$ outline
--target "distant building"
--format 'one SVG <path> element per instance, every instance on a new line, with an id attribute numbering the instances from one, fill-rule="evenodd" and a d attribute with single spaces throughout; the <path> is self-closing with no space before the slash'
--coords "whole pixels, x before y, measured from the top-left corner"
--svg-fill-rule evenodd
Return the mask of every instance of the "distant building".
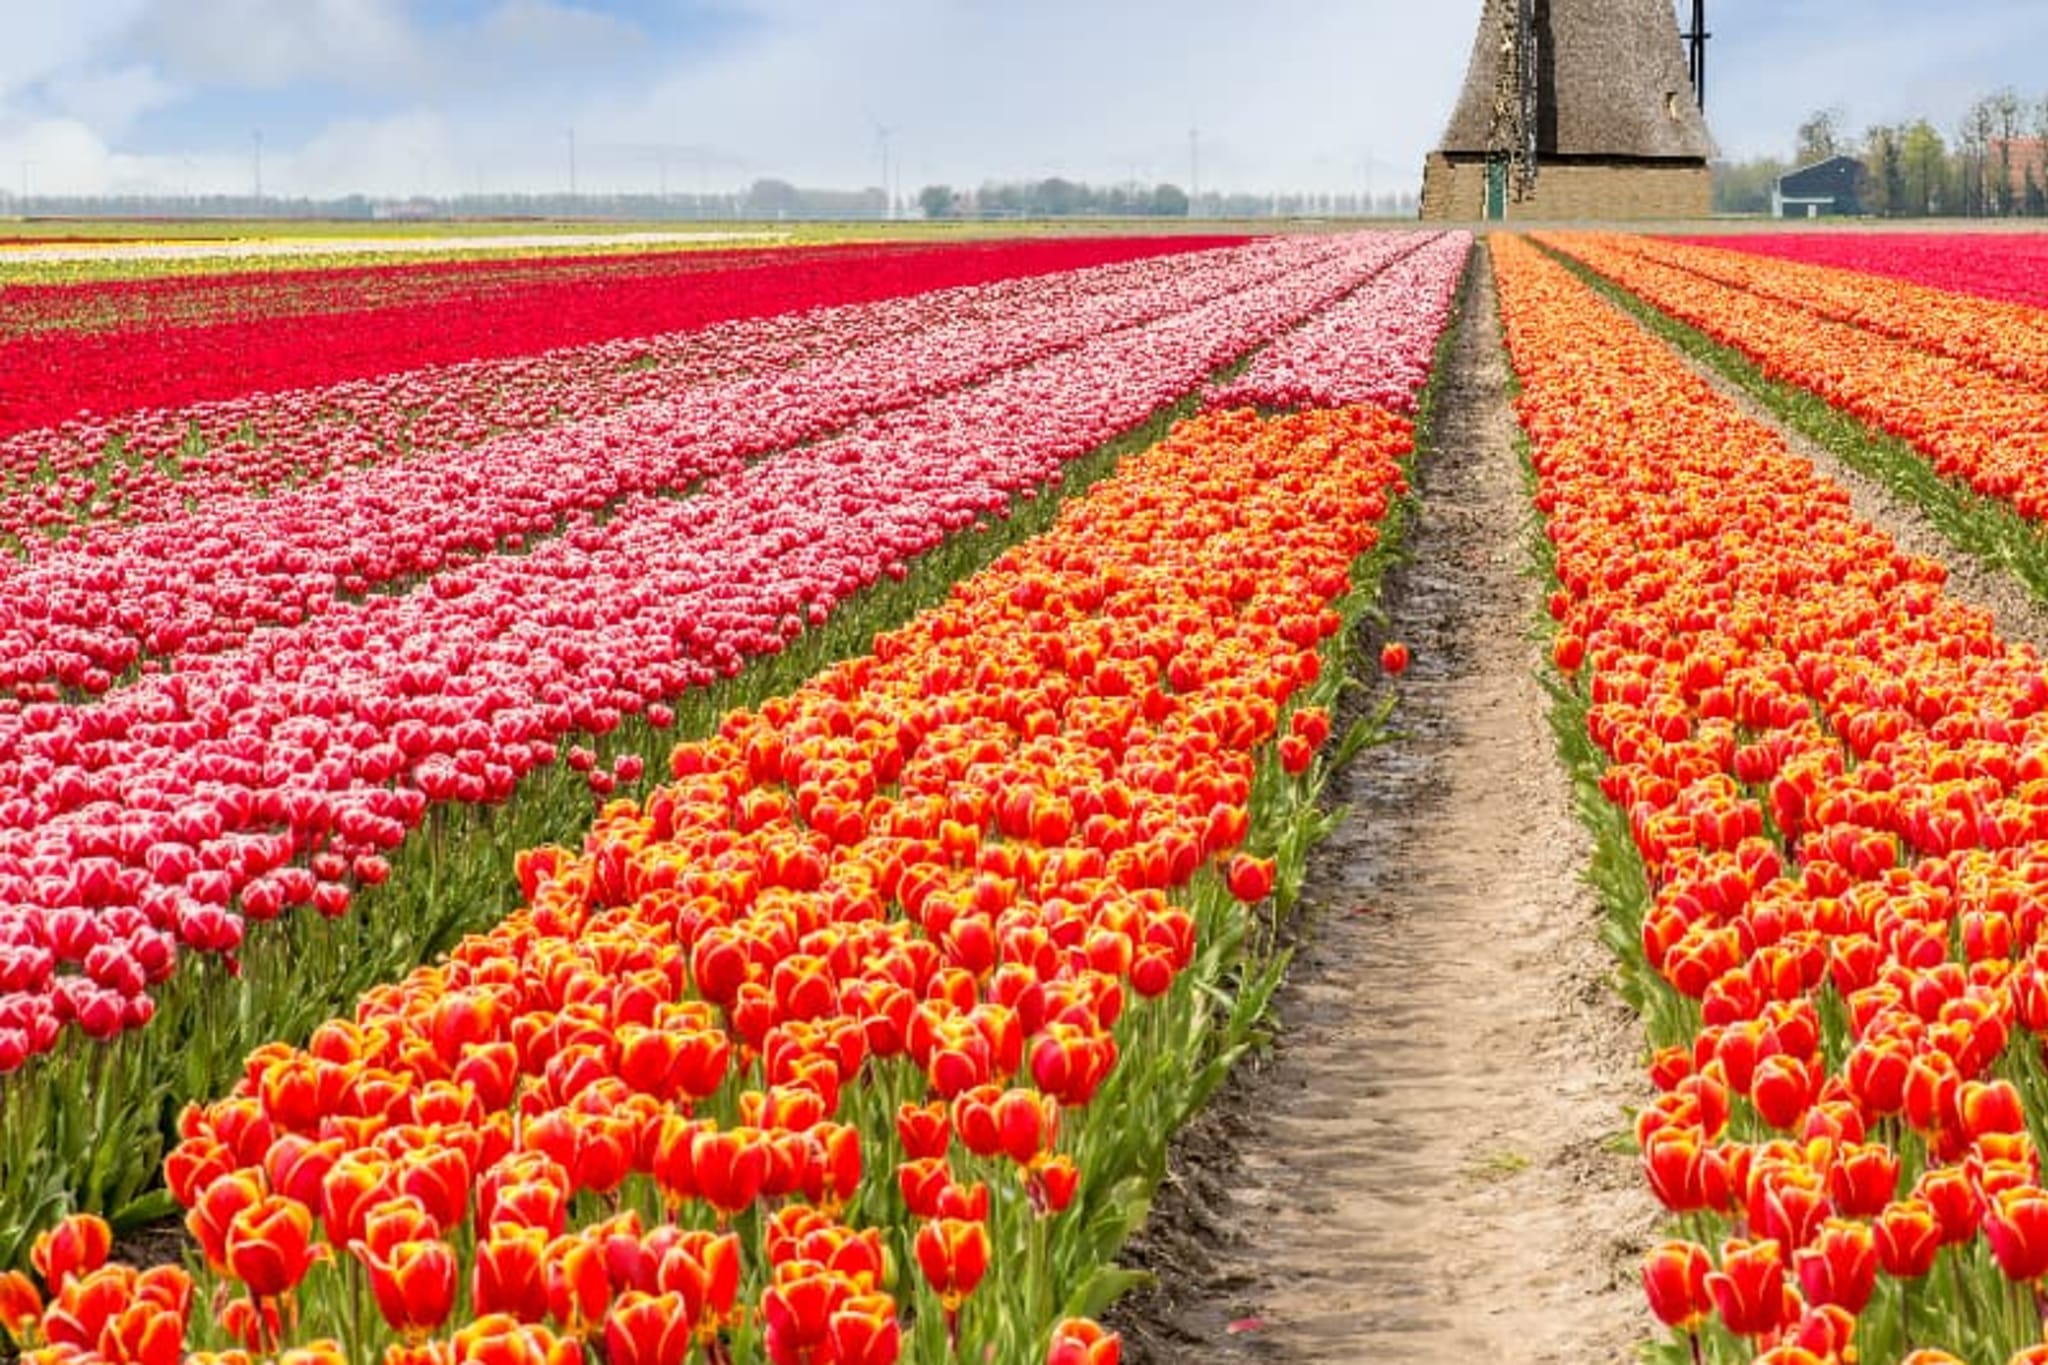
<path id="1" fill-rule="evenodd" d="M 1791 171 L 1778 178 L 1772 197 L 1772 217 L 1784 219 L 1859 216 L 1863 213 L 1863 195 L 1869 173 L 1863 162 L 1851 157 L 1838 155 Z"/>
<path id="2" fill-rule="evenodd" d="M 1985 170 L 1989 198 L 1997 211 L 2036 214 L 2048 211 L 2048 143 L 2038 136 L 2009 139 L 1992 139 L 1986 147 Z M 2009 180 L 2002 187 L 1999 182 L 2002 175 L 2009 175 Z"/>

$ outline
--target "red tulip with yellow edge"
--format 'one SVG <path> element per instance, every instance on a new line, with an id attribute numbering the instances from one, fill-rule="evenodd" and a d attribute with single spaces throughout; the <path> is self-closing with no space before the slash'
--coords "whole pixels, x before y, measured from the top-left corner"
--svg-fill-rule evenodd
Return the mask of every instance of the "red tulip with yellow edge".
<path id="1" fill-rule="evenodd" d="M 297 1200 L 271 1194 L 237 1212 L 227 1228 L 224 1252 L 228 1271 L 258 1297 L 270 1298 L 288 1294 L 297 1287 L 318 1256 L 312 1241 L 313 1219 L 310 1211 Z"/>
<path id="2" fill-rule="evenodd" d="M 1920 1278 L 1930 1272 L 1942 1247 L 1942 1231 L 1931 1207 L 1922 1199 L 1909 1197 L 1887 1205 L 1879 1214 L 1873 1226 L 1873 1234 L 1880 1267 L 1887 1275 L 1902 1279 Z"/>
<path id="3" fill-rule="evenodd" d="M 538 1323 L 548 1316 L 546 1254 L 549 1237 L 543 1228 L 500 1226 L 492 1228 L 476 1245 L 471 1298 L 474 1311 L 482 1315 L 501 1314 L 524 1323 Z"/>
<path id="4" fill-rule="evenodd" d="M 612 1365 L 682 1365 L 692 1346 L 693 1319 L 679 1293 L 654 1294 L 630 1289 L 615 1299 L 605 1320 L 606 1359 Z"/>
<path id="5" fill-rule="evenodd" d="M 611 1284 L 601 1251 L 580 1235 L 568 1234 L 555 1238 L 547 1248 L 545 1261 L 546 1293 L 549 1314 L 570 1337 L 585 1337 L 598 1325 L 611 1301 Z"/>
<path id="6" fill-rule="evenodd" d="M 1896 1152 L 1884 1144 L 1855 1142 L 1843 1145 L 1828 1170 L 1827 1185 L 1830 1202 L 1835 1212 L 1845 1217 L 1868 1218 L 1877 1216 L 1889 1205 L 1897 1189 L 1900 1172 L 1900 1160 Z"/>
<path id="7" fill-rule="evenodd" d="M 208 1185 L 186 1216 L 186 1227 L 200 1247 L 209 1267 L 217 1274 L 227 1274 L 226 1245 L 228 1229 L 237 1213 L 262 1202 L 266 1196 L 261 1180 L 250 1171 L 238 1170 L 218 1178 Z"/>
<path id="8" fill-rule="evenodd" d="M 30 1262 L 53 1293 L 60 1293 L 66 1281 L 74 1276 L 87 1274 L 105 1265 L 112 1247 L 112 1232 L 105 1220 L 93 1214 L 71 1214 L 37 1236 L 31 1244 Z"/>
<path id="9" fill-rule="evenodd" d="M 896 1365 L 902 1350 L 902 1331 L 893 1299 L 882 1293 L 859 1293 L 847 1297 L 830 1314 L 827 1331 L 827 1342 L 836 1365 Z"/>
<path id="10" fill-rule="evenodd" d="M 764 1294 L 761 1307 L 766 1351 L 773 1365 L 807 1365 L 826 1356 L 834 1313 L 858 1292 L 857 1287 L 841 1276 L 825 1271 L 811 1263 L 798 1261 L 776 1267 L 773 1279 Z"/>
<path id="11" fill-rule="evenodd" d="M 1983 1216 L 1982 1232 L 2003 1275 L 2014 1282 L 2033 1283 L 2048 1274 L 2048 1194 L 2030 1185 L 2003 1190 L 1987 1201 Z"/>
<path id="12" fill-rule="evenodd" d="M 279 1301 L 275 1299 L 255 1299 L 237 1296 L 218 1306 L 216 1316 L 219 1325 L 228 1335 L 247 1349 L 266 1355 L 277 1346 L 281 1338 L 283 1319 Z"/>
<path id="13" fill-rule="evenodd" d="M 1652 1248 L 1646 1255 L 1642 1267 L 1642 1280 L 1653 1312 L 1661 1322 L 1677 1331 L 1694 1333 L 1712 1312 L 1714 1305 L 1705 1283 L 1712 1268 L 1707 1251 L 1693 1242 L 1668 1241 Z"/>
<path id="14" fill-rule="evenodd" d="M 1045 1365 L 1121 1365 L 1121 1340 L 1119 1335 L 1086 1318 L 1066 1318 L 1054 1325 L 1048 1347 Z"/>
<path id="15" fill-rule="evenodd" d="M 1940 1227 L 1942 1245 L 1961 1245 L 1977 1237 L 1986 1210 L 1985 1203 L 1967 1171 L 1959 1166 L 1933 1168 L 1922 1173 L 1913 1193 L 1932 1210 Z"/>
<path id="16" fill-rule="evenodd" d="M 184 1356 L 186 1325 L 184 1314 L 147 1301 L 137 1301 L 122 1309 L 102 1328 L 98 1345 L 100 1355 L 119 1365 L 179 1365 Z"/>
<path id="17" fill-rule="evenodd" d="M 898 1109 L 896 1124 L 898 1137 L 907 1158 L 914 1160 L 922 1158 L 943 1157 L 951 1141 L 952 1133 L 946 1106 L 940 1103 L 919 1104 L 906 1101 Z"/>
<path id="18" fill-rule="evenodd" d="M 1787 1283 L 1783 1252 L 1776 1240 L 1749 1241 L 1733 1238 L 1723 1245 L 1720 1269 L 1709 1273 L 1705 1285 L 1724 1327 L 1737 1336 L 1760 1337 L 1775 1331 L 1784 1323 Z"/>
<path id="19" fill-rule="evenodd" d="M 767 1173 L 768 1152 L 760 1130 L 744 1128 L 698 1131 L 691 1142 L 691 1173 L 697 1194 L 713 1206 L 723 1220 L 754 1204 Z"/>
<path id="20" fill-rule="evenodd" d="M 546 1328 L 522 1322 L 504 1314 L 486 1314 L 454 1332 L 450 1344 L 456 1365 L 583 1365 L 585 1353 L 576 1341 L 559 1338 Z"/>
<path id="21" fill-rule="evenodd" d="M 31 1280 L 21 1271 L 0 1271 L 0 1331 L 5 1331 L 16 1344 L 24 1344 L 42 1316 L 44 1307 L 42 1297 Z"/>
<path id="22" fill-rule="evenodd" d="M 1259 858 L 1242 853 L 1233 856 L 1226 868 L 1226 883 L 1233 897 L 1246 904 L 1255 904 L 1270 895 L 1275 881 L 1275 862 L 1270 858 Z"/>
<path id="23" fill-rule="evenodd" d="M 385 1253 L 364 1255 L 372 1295 L 385 1321 L 409 1341 L 416 1342 L 445 1323 L 454 1306 L 457 1287 L 458 1261 L 450 1245 L 437 1240 L 399 1242 Z"/>
<path id="24" fill-rule="evenodd" d="M 990 1246 L 987 1228 L 984 1222 L 940 1217 L 921 1224 L 914 1241 L 914 1250 L 921 1272 L 950 1315 L 958 1312 L 960 1306 L 979 1284 L 989 1265 Z"/>
<path id="25" fill-rule="evenodd" d="M 1838 1305 L 1852 1315 L 1861 1313 L 1875 1289 L 1878 1261 L 1872 1228 L 1866 1223 L 1831 1217 L 1824 1222 L 1812 1244 L 1796 1252 L 1793 1259 L 1804 1296 L 1811 1305 Z"/>

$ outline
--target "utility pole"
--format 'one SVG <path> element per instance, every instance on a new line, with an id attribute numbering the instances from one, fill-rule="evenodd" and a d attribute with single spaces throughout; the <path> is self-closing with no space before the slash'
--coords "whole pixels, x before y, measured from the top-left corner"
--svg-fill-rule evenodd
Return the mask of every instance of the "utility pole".
<path id="1" fill-rule="evenodd" d="M 894 130 L 877 125 L 877 134 L 880 147 L 882 188 L 885 201 L 883 216 L 885 220 L 894 220 L 894 197 L 891 189 L 890 172 L 890 140 Z"/>
<path id="2" fill-rule="evenodd" d="M 262 172 L 262 132 L 260 128 L 252 131 L 253 157 L 253 193 L 256 209 L 260 213 L 263 197 Z"/>
<path id="3" fill-rule="evenodd" d="M 576 136 L 574 128 L 570 127 L 567 131 L 568 169 L 568 193 L 573 205 L 577 192 Z"/>
<path id="4" fill-rule="evenodd" d="M 1199 132 L 1197 128 L 1190 128 L 1188 136 L 1189 142 L 1190 170 L 1190 216 L 1200 211 L 1197 206 L 1200 193 L 1199 164 Z"/>

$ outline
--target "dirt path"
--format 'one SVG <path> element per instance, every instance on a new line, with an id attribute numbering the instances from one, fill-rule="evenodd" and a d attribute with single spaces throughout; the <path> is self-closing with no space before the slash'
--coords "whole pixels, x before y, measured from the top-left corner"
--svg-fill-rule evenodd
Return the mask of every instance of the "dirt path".
<path id="1" fill-rule="evenodd" d="M 1623 1362 L 1650 1330 L 1634 1271 L 1655 1219 L 1625 1142 L 1624 1106 L 1642 1101 L 1639 1027 L 1604 984 L 1611 963 L 1597 939 L 1597 908 L 1580 878 L 1589 854 L 1554 753 L 1529 625 L 1539 601 L 1522 542 L 1529 512 L 1517 458 L 1490 273 L 1471 296 L 1443 412 L 1438 455 L 1420 473 L 1422 511 L 1410 528 L 1412 560 L 1389 581 L 1390 632 L 1416 649 L 1394 722 L 1407 738 L 1360 758 L 1332 795 L 1355 811 L 1318 854 L 1305 897 L 1313 919 L 1279 1007 L 1283 1036 L 1276 1050 L 1195 1127 L 1139 1253 L 1161 1273 L 1161 1287 L 1129 1307 L 1122 1320 L 1132 1360 Z"/>

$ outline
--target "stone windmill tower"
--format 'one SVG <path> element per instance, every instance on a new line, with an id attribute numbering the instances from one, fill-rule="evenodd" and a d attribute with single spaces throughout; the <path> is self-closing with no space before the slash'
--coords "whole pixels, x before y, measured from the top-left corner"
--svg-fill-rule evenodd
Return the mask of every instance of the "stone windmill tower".
<path id="1" fill-rule="evenodd" d="M 1426 219 L 1626 219 L 1703 217 L 1710 209 L 1709 157 L 1713 148 L 1701 108 L 1705 39 L 1703 0 L 1693 0 L 1693 27 L 1682 47 L 1672 0 L 1485 0 L 1464 87 L 1440 147 L 1425 160 L 1422 216 Z"/>

